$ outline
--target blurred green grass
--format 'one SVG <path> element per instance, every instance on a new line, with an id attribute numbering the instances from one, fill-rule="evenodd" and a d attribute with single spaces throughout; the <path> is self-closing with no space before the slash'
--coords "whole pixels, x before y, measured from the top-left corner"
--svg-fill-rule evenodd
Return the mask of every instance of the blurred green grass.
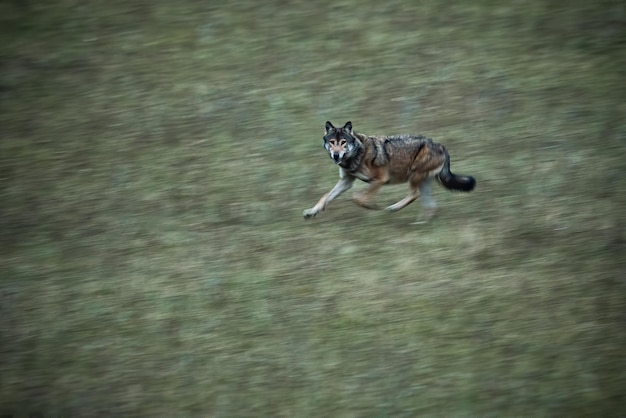
<path id="1" fill-rule="evenodd" d="M 1 361 L 0 412 L 13 414 L 154 416 L 159 415 L 250 416 L 583 415 L 620 416 L 626 391 L 625 182 L 623 173 L 626 141 L 626 8 L 619 2 L 479 2 L 338 1 L 304 2 L 78 2 L 65 0 L 48 4 L 16 1 L 0 3 L 2 52 L 0 64 L 0 153 Z M 333 185 L 338 174 L 321 147 L 321 129 L 326 119 L 341 123 L 350 118 L 358 131 L 370 134 L 422 133 L 448 145 L 456 172 L 476 175 L 479 187 L 468 196 L 435 190 L 441 215 L 429 225 L 412 225 L 422 210 L 417 203 L 394 215 L 361 210 L 343 196 L 315 220 L 304 223 L 300 214 Z M 405 195 L 404 187 L 388 187 L 378 199 L 389 203 Z"/>

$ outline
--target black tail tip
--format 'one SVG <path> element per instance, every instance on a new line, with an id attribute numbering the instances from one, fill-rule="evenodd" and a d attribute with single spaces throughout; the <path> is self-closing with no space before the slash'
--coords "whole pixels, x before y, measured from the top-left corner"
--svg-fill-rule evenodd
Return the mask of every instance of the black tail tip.
<path id="1" fill-rule="evenodd" d="M 440 178 L 444 186 L 450 190 L 454 191 L 469 192 L 475 188 L 476 182 L 475 178 L 470 176 L 451 175 L 450 177 L 444 178 Z"/>
<path id="2" fill-rule="evenodd" d="M 470 176 L 467 176 L 467 182 L 464 189 L 462 190 L 465 191 L 469 192 L 471 191 L 475 188 L 476 182 L 475 178 Z"/>
<path id="3" fill-rule="evenodd" d="M 438 178 L 442 185 L 448 189 L 454 191 L 470 192 L 475 188 L 476 182 L 475 178 L 471 176 L 456 175 L 449 172 L 447 173 L 440 173 Z"/>

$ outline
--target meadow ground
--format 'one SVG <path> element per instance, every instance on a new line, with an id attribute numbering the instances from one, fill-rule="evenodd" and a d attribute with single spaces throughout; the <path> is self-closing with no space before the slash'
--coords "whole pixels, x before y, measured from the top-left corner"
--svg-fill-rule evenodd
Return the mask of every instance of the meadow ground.
<path id="1" fill-rule="evenodd" d="M 274 1 L 60 1 L 49 3 L 1 2 L 0 121 L 0 410 L 3 414 L 154 416 L 404 416 L 623 415 L 626 389 L 626 151 L 626 8 L 622 2 L 494 1 Z M 429 224 L 412 225 L 422 210 L 417 203 L 394 215 L 360 209 L 344 195 L 314 220 L 304 222 L 301 214 L 336 182 L 337 170 L 320 145 L 324 121 L 353 122 L 357 131 L 372 134 L 422 133 L 448 145 L 454 172 L 475 175 L 479 184 L 470 195 L 435 189 L 441 215 Z M 377 200 L 388 204 L 405 195 L 405 185 L 385 188 Z"/>

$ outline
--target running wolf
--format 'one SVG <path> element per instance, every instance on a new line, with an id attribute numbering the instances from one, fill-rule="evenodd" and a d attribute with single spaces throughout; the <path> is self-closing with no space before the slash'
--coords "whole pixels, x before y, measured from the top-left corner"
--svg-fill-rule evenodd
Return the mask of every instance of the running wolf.
<path id="1" fill-rule="evenodd" d="M 382 185 L 389 184 L 409 183 L 410 191 L 406 197 L 384 209 L 389 212 L 396 212 L 411 203 L 421 195 L 428 217 L 433 216 L 437 206 L 430 193 L 430 185 L 434 177 L 447 189 L 468 192 L 474 189 L 476 182 L 473 177 L 453 174 L 450 170 L 450 157 L 445 147 L 424 136 L 401 135 L 397 136 L 369 136 L 354 132 L 350 120 L 342 128 L 336 128 L 328 120 L 325 125 L 324 146 L 333 161 L 340 166 L 340 178 L 336 185 L 318 201 L 314 207 L 303 211 L 304 219 L 310 219 L 325 209 L 330 202 L 349 189 L 356 178 L 369 183 L 369 187 L 353 197 L 356 204 L 369 209 L 378 209 L 372 198 Z"/>

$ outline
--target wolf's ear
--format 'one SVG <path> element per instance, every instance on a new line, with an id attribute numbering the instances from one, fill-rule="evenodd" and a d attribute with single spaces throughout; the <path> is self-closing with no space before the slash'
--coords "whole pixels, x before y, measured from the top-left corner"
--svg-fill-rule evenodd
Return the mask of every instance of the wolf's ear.
<path id="1" fill-rule="evenodd" d="M 329 120 L 325 124 L 325 131 L 327 135 L 330 131 L 334 131 L 336 129 Z"/>
<path id="2" fill-rule="evenodd" d="M 352 122 L 348 120 L 342 129 L 346 131 L 351 133 L 352 131 Z"/>

